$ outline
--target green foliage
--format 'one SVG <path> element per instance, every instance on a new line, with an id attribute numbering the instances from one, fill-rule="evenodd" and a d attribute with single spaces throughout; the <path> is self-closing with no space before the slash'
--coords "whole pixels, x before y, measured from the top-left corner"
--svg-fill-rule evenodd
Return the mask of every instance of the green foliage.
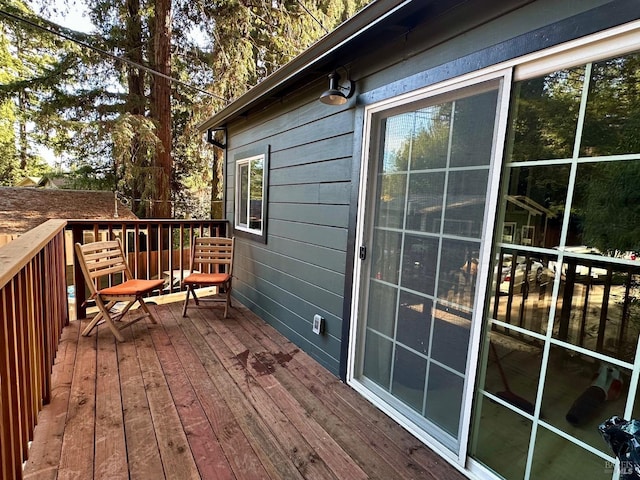
<path id="1" fill-rule="evenodd" d="M 640 181 L 640 161 L 622 161 L 613 163 L 602 163 L 582 165 L 578 173 L 579 190 L 585 193 L 577 198 L 577 202 L 580 208 L 576 211 L 582 223 L 584 243 L 614 255 L 618 251 L 627 251 L 640 252 L 640 226 L 637 221 L 640 216 L 640 191 L 637 187 Z"/>
<path id="2" fill-rule="evenodd" d="M 154 76 L 148 72 L 24 24 L 0 16 L 0 76 L 0 107 L 3 115 L 0 124 L 0 174 L 12 182 L 27 171 L 23 168 L 37 165 L 39 147 L 46 147 L 55 153 L 70 173 L 70 184 L 87 188 L 115 188 L 133 201 L 136 214 L 146 215 L 153 200 L 167 194 L 159 187 L 162 176 L 157 165 L 158 153 L 162 151 L 153 96 Z M 223 192 L 221 154 L 205 142 L 195 127 L 230 101 L 240 96 L 326 33 L 297 0 L 278 0 L 267 2 L 252 0 L 172 0 L 172 41 L 171 76 L 209 91 L 215 96 L 210 97 L 175 83 L 171 84 L 171 143 L 172 175 L 169 183 L 175 216 L 208 216 L 212 202 L 222 201 Z M 85 1 L 89 18 L 94 26 L 93 34 L 85 34 L 59 27 L 34 15 L 33 10 L 45 15 L 60 7 L 45 0 L 1 0 L 2 9 L 18 13 L 39 24 L 140 64 L 153 66 L 155 23 L 158 0 L 105 0 Z M 304 0 L 305 8 L 330 31 L 371 0 Z M 22 138 L 16 138 L 17 125 L 35 125 Z M 75 8 L 70 0 L 65 0 L 62 10 Z"/>

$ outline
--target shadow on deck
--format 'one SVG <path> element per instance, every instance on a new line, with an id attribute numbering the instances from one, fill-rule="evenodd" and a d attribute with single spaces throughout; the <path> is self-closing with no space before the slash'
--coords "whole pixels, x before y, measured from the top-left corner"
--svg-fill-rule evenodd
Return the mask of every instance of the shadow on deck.
<path id="1" fill-rule="evenodd" d="M 181 318 L 181 302 L 153 307 L 160 324 L 154 325 L 142 321 L 123 331 L 126 341 L 119 344 L 103 325 L 88 338 L 78 335 L 87 320 L 73 322 L 64 329 L 54 368 L 52 399 L 40 414 L 24 477 L 41 480 L 54 479 L 266 479 L 456 479 L 465 477 L 422 444 L 246 308 L 233 308 L 228 319 L 222 321 L 220 309 L 190 309 L 188 318 Z"/>

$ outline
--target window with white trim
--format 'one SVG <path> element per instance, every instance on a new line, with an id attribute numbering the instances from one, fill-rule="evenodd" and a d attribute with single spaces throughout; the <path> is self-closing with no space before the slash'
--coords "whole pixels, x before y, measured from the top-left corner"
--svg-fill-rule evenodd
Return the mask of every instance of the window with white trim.
<path id="1" fill-rule="evenodd" d="M 266 193 L 268 164 L 268 153 L 245 154 L 236 159 L 236 172 L 235 221 L 234 225 L 236 230 L 242 232 L 264 238 L 265 232 Z"/>

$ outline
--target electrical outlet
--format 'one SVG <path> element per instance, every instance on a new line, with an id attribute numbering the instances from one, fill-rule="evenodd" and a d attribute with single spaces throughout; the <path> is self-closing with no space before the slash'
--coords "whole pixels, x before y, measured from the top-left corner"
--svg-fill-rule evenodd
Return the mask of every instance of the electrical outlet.
<path id="1" fill-rule="evenodd" d="M 317 314 L 315 316 L 314 314 L 313 325 L 313 332 L 318 335 L 322 333 L 324 328 L 324 318 Z"/>

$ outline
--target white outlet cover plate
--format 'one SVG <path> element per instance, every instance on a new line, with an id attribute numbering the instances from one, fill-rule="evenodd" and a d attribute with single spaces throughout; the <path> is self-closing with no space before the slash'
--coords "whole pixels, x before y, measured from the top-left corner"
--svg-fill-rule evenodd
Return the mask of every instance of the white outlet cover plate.
<path id="1" fill-rule="evenodd" d="M 322 317 L 319 315 L 314 315 L 313 326 L 313 332 L 316 334 L 320 334 L 322 321 Z"/>

